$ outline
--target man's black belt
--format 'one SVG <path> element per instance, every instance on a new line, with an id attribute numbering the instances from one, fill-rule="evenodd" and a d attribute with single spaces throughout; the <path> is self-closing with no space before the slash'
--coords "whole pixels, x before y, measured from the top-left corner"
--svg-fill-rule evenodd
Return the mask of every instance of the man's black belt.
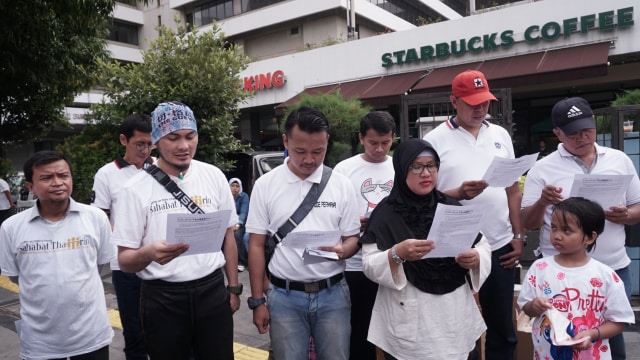
<path id="1" fill-rule="evenodd" d="M 304 283 L 302 282 L 290 281 L 283 279 L 277 277 L 269 273 L 269 280 L 274 286 L 286 289 L 288 283 L 288 290 L 303 291 L 307 293 L 318 292 L 334 285 L 343 279 L 344 273 L 341 272 L 329 278 L 313 282 Z"/>

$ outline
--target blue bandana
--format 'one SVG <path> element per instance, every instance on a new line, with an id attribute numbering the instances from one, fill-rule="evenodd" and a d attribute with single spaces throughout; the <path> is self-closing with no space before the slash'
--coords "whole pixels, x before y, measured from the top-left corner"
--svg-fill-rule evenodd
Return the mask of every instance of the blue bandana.
<path id="1" fill-rule="evenodd" d="M 197 131 L 197 124 L 192 110 L 186 105 L 179 102 L 167 102 L 159 104 L 151 114 L 152 122 L 152 143 L 155 144 L 163 137 L 173 132 L 187 129 Z"/>

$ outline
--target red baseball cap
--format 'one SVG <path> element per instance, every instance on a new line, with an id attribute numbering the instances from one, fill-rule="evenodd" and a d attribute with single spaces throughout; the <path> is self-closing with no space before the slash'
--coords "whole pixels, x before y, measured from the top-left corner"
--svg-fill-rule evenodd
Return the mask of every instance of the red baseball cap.
<path id="1" fill-rule="evenodd" d="M 475 106 L 483 103 L 489 100 L 493 100 L 497 101 L 496 97 L 490 92 L 488 83 L 483 73 L 475 70 L 467 70 L 454 77 L 452 84 L 452 92 L 453 96 L 460 98 L 466 103 L 472 106 Z"/>

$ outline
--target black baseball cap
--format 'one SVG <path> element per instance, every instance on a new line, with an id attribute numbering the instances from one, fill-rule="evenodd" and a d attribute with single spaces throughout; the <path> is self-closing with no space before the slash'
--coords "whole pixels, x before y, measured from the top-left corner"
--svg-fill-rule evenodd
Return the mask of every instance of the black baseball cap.
<path id="1" fill-rule="evenodd" d="M 592 109 L 587 101 L 580 97 L 573 97 L 569 98 L 566 98 L 560 101 L 553 106 L 551 116 L 554 127 L 558 127 L 567 135 L 571 135 L 581 130 L 588 129 L 595 129 L 596 127 Z"/>

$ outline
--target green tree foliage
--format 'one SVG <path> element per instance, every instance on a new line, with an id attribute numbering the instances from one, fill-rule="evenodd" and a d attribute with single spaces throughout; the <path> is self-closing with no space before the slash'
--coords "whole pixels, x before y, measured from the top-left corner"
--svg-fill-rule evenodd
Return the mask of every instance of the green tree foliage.
<path id="1" fill-rule="evenodd" d="M 118 125 L 128 114 L 139 113 L 150 114 L 160 102 L 179 101 L 188 105 L 193 111 L 198 123 L 199 141 L 197 158 L 225 169 L 231 168 L 231 163 L 223 159 L 221 154 L 240 150 L 244 148 L 233 135 L 233 122 L 239 112 L 237 104 L 247 97 L 238 74 L 247 67 L 248 60 L 236 46 L 227 42 L 216 25 L 210 31 L 198 33 L 179 26 L 176 32 L 164 27 L 159 27 L 160 37 L 150 44 L 150 49 L 143 54 L 143 64 L 124 64 L 102 61 L 99 77 L 106 100 L 91 107 L 91 120 L 79 136 L 68 139 L 59 149 L 71 157 L 74 170 L 74 198 L 80 201 L 88 201 L 95 172 L 104 164 L 123 151 L 118 142 Z"/>
<path id="2" fill-rule="evenodd" d="M 611 102 L 611 106 L 635 105 L 640 105 L 640 89 L 635 89 L 631 90 L 625 90 L 623 94 L 618 94 L 615 100 Z"/>
<path id="3" fill-rule="evenodd" d="M 361 118 L 369 112 L 373 110 L 371 107 L 364 105 L 356 98 L 344 99 L 340 93 L 337 91 L 326 94 L 312 95 L 302 94 L 300 100 L 286 109 L 285 118 L 293 110 L 303 105 L 314 107 L 323 113 L 327 118 L 329 122 L 329 132 L 330 138 L 329 149 L 324 163 L 331 167 L 335 166 L 338 162 L 350 156 L 357 151 L 359 124 Z"/>
<path id="4" fill-rule="evenodd" d="M 119 130 L 118 125 L 114 122 L 105 122 L 86 126 L 80 134 L 67 139 L 57 150 L 62 151 L 70 160 L 72 165 L 73 183 L 74 183 L 72 196 L 76 200 L 83 203 L 90 203 L 94 176 L 98 169 L 106 163 L 114 159 L 117 154 L 125 152 L 119 141 Z"/>
<path id="5" fill-rule="evenodd" d="M 64 105 L 72 102 L 75 94 L 91 88 L 95 79 L 91 75 L 97 67 L 98 60 L 107 58 L 106 41 L 115 0 L 58 0 L 54 1 L 40 0 L 20 1 L 0 0 L 0 108 L 0 143 L 29 141 L 41 136 L 58 124 L 66 124 L 64 117 Z"/>

